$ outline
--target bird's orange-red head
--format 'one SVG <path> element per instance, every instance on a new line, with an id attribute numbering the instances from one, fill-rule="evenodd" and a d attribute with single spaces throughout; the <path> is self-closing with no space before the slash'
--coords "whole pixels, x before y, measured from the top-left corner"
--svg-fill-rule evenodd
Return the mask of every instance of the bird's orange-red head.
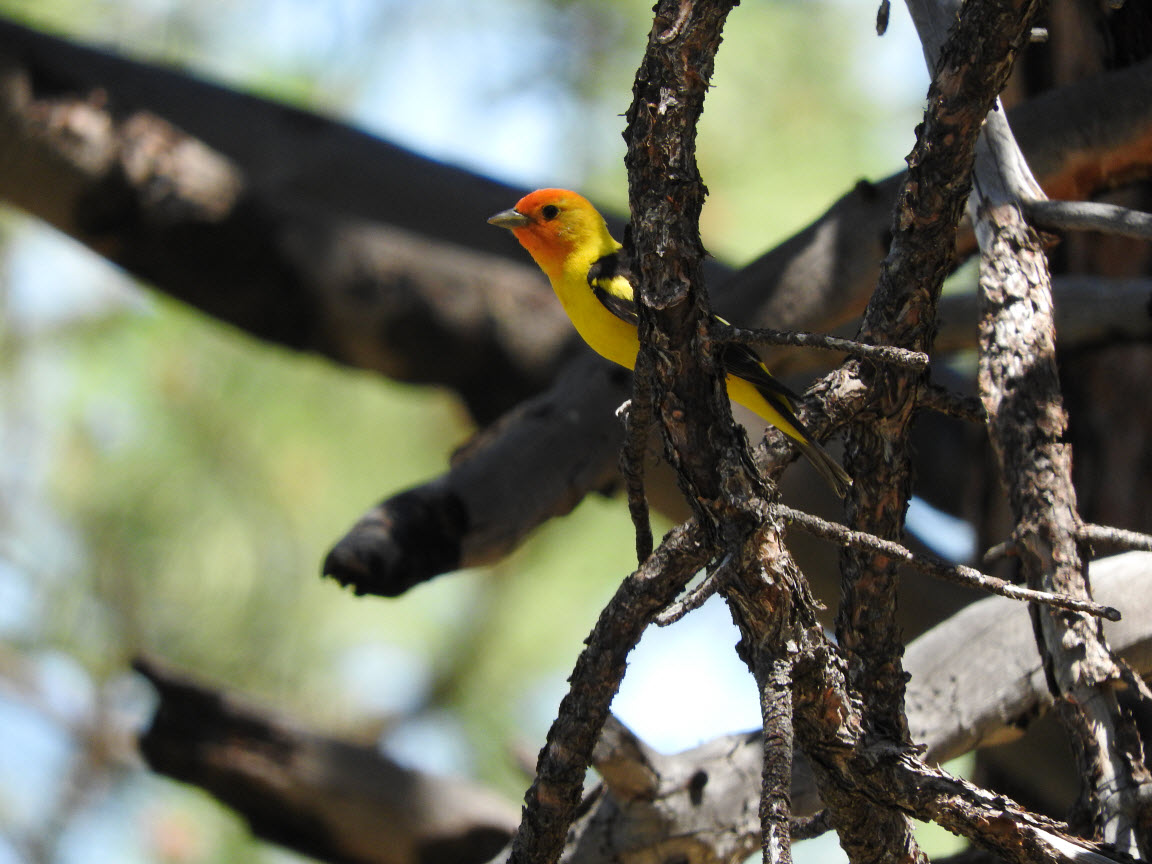
<path id="1" fill-rule="evenodd" d="M 497 214 L 488 220 L 492 224 L 510 229 L 549 278 L 557 276 L 575 253 L 593 252 L 597 258 L 620 247 L 612 238 L 603 219 L 590 202 L 578 193 L 562 189 L 540 189 L 525 196 L 511 209 Z"/>

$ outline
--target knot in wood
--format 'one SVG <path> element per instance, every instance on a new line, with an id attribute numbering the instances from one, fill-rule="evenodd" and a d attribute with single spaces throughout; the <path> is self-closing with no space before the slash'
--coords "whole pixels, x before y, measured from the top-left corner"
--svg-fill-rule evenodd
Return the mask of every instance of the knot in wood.
<path id="1" fill-rule="evenodd" d="M 689 799 L 694 806 L 698 806 L 702 803 L 704 795 L 704 790 L 709 780 L 709 776 L 705 770 L 699 769 L 689 778 L 688 787 Z"/>

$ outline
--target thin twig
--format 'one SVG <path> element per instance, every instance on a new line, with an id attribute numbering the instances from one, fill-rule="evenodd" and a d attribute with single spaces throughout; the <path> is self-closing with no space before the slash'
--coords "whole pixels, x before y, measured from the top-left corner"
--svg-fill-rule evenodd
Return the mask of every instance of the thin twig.
<path id="1" fill-rule="evenodd" d="M 945 415 L 972 422 L 982 424 L 987 417 L 982 404 L 977 397 L 963 395 L 949 390 L 936 384 L 926 383 L 919 388 L 917 395 L 917 405 L 922 408 L 933 410 Z"/>
<path id="2" fill-rule="evenodd" d="M 650 362 L 643 351 L 637 357 L 632 399 L 621 409 L 625 428 L 625 440 L 619 455 L 619 466 L 624 479 L 629 512 L 635 531 L 635 546 L 638 562 L 642 564 L 652 552 L 653 542 L 649 510 L 644 485 L 644 461 L 647 453 L 648 437 L 653 421 L 651 389 L 648 383 L 650 379 Z"/>
<path id="3" fill-rule="evenodd" d="M 1020 206 L 1029 222 L 1035 226 L 1049 230 L 1072 231 L 1094 231 L 1119 236 L 1143 239 L 1152 239 L 1152 214 L 1102 202 L 1038 200 L 1025 200 L 1020 202 Z"/>
<path id="4" fill-rule="evenodd" d="M 717 580 L 708 576 L 689 592 L 689 594 L 671 606 L 655 618 L 653 623 L 659 627 L 667 627 L 679 621 L 689 613 L 700 607 L 717 592 L 719 584 Z"/>
<path id="5" fill-rule="evenodd" d="M 684 597 L 672 604 L 655 618 L 653 623 L 657 626 L 662 627 L 670 626 L 683 618 L 690 612 L 699 608 L 717 592 L 724 570 L 730 563 L 733 555 L 729 551 L 717 566 L 707 573 L 703 580 Z"/>
<path id="6" fill-rule="evenodd" d="M 1018 556 L 1019 552 L 1018 544 L 1015 539 L 1009 539 L 995 545 L 988 549 L 981 558 L 982 562 L 986 565 L 994 563 L 1000 560 Z"/>
<path id="7" fill-rule="evenodd" d="M 926 353 L 892 346 L 871 345 L 842 338 L 800 331 L 784 331 L 767 328 L 748 329 L 729 325 L 720 329 L 714 336 L 718 342 L 738 342 L 746 344 L 777 344 L 837 351 L 872 361 L 901 367 L 916 371 L 927 370 L 930 360 Z"/>
<path id="8" fill-rule="evenodd" d="M 1079 533 L 1080 540 L 1134 550 L 1152 551 L 1152 535 L 1103 525 L 1089 523 L 1081 526 Z"/>
<path id="9" fill-rule="evenodd" d="M 928 555 L 918 555 L 900 544 L 863 532 L 853 531 L 843 526 L 782 505 L 776 504 L 776 511 L 782 519 L 795 524 L 812 534 L 838 544 L 851 546 L 887 555 L 929 575 L 975 588 L 1012 599 L 1037 603 L 1079 612 L 1113 621 L 1120 621 L 1121 615 L 1117 609 L 1090 601 L 1077 599 L 1054 593 L 1035 590 L 1016 585 L 963 565 L 953 565 Z"/>
<path id="10" fill-rule="evenodd" d="M 1086 523 L 1081 525 L 1077 533 L 1078 541 L 1131 550 L 1152 551 L 1152 535 L 1093 523 Z M 1014 557 L 1019 553 L 1016 539 L 1009 539 L 990 548 L 983 556 L 982 561 L 986 564 L 1008 557 Z"/>

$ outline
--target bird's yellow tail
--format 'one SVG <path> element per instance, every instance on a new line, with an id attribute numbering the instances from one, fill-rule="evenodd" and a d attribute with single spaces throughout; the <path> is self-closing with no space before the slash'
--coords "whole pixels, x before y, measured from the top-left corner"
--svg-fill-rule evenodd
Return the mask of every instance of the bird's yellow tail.
<path id="1" fill-rule="evenodd" d="M 785 433 L 811 462 L 818 472 L 841 498 L 845 497 L 852 484 L 852 479 L 847 473 L 812 437 L 796 417 L 789 400 L 784 394 L 784 388 L 773 379 L 765 377 L 777 387 L 771 390 L 746 379 L 729 374 L 726 381 L 729 397 L 755 413 L 768 423 Z M 769 376 L 766 369 L 763 376 Z"/>

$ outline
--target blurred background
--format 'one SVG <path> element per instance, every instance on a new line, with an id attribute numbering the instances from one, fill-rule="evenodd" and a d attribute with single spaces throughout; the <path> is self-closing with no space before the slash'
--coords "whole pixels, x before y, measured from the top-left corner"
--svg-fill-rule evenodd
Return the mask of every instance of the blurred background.
<path id="1" fill-rule="evenodd" d="M 409 766 L 477 779 L 518 801 L 577 652 L 603 603 L 634 563 L 631 526 L 622 502 L 592 497 L 495 568 L 441 577 L 396 600 L 355 597 L 317 575 L 324 552 L 371 503 L 439 472 L 472 429 L 452 394 L 404 386 L 255 341 L 153 293 L 41 223 L 0 211 L 0 729 L 0 862 L 304 861 L 249 839 L 243 825 L 204 794 L 148 774 L 133 751 L 132 732 L 148 718 L 152 693 L 127 667 L 132 656 L 148 651 L 328 732 L 372 741 Z M 624 211 L 623 118 L 651 19 L 648 0 L 424 0 L 418 3 L 383 0 L 0 0 L 0 16 L 333 116 L 424 154 L 518 184 L 570 186 Z M 841 0 L 748 1 L 732 12 L 700 130 L 700 164 L 710 194 L 704 215 L 705 244 L 716 257 L 738 266 L 811 221 L 858 179 L 897 171 L 910 148 L 928 78 L 903 6 L 894 7 L 888 35 L 875 36 L 875 5 Z M 731 650 L 737 638 L 723 606 L 715 601 L 674 627 L 645 637 L 614 708 L 650 745 L 669 752 L 760 723 L 754 686 Z M 807 854 L 820 861 L 837 852 L 834 839 Z"/>

